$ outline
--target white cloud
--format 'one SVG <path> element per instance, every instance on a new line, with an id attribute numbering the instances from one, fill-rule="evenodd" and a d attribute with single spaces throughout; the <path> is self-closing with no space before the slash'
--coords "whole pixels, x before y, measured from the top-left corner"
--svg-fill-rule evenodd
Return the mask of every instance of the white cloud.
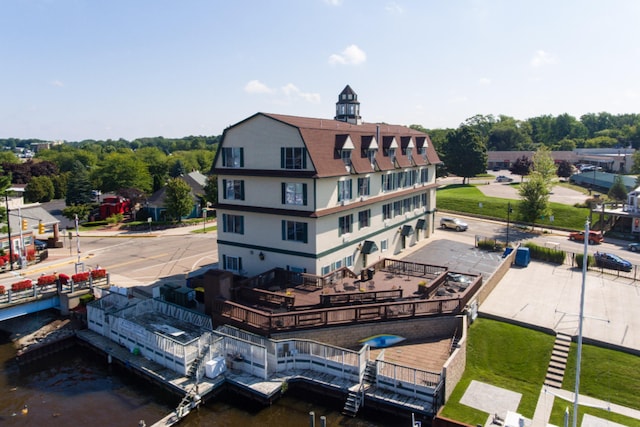
<path id="1" fill-rule="evenodd" d="M 350 65 L 357 65 L 362 63 L 366 61 L 366 53 L 359 48 L 358 46 L 354 45 L 350 45 L 339 54 L 332 54 L 329 58 L 329 63 L 333 65 L 335 64 Z"/>
<path id="2" fill-rule="evenodd" d="M 282 86 L 282 90 L 285 95 L 290 98 L 300 98 L 308 102 L 313 103 L 320 103 L 321 98 L 318 93 L 308 93 L 300 91 L 294 84 L 289 83 L 283 87 Z"/>
<path id="3" fill-rule="evenodd" d="M 324 0 L 325 2 L 326 3 L 332 6 L 340 6 L 342 4 L 342 0 Z"/>
<path id="4" fill-rule="evenodd" d="M 52 86 L 61 87 L 65 86 L 64 85 L 63 82 L 62 82 L 58 80 L 53 80 L 51 83 Z"/>
<path id="5" fill-rule="evenodd" d="M 251 94 L 270 94 L 274 92 L 274 90 L 270 88 L 266 85 L 258 80 L 251 80 L 244 86 L 244 91 Z"/>
<path id="6" fill-rule="evenodd" d="M 482 85 L 489 85 L 491 84 L 491 80 L 488 78 L 484 78 L 484 77 L 479 79 L 479 84 Z"/>
<path id="7" fill-rule="evenodd" d="M 543 50 L 538 50 L 535 54 L 531 61 L 531 65 L 534 67 L 538 67 L 549 64 L 552 64 L 556 62 L 556 59 L 552 55 L 547 52 Z"/>
<path id="8" fill-rule="evenodd" d="M 403 9 L 398 3 L 394 2 L 389 2 L 385 7 L 386 10 L 391 13 L 396 14 L 401 14 L 405 11 Z"/>

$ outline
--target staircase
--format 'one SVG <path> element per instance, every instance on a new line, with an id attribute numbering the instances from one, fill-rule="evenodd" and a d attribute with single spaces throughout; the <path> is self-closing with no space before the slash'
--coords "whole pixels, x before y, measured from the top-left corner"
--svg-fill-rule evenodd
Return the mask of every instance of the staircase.
<path id="1" fill-rule="evenodd" d="M 346 416 L 355 417 L 359 408 L 359 396 L 357 391 L 350 390 L 348 395 L 347 400 L 343 409 L 342 414 Z"/>
<path id="2" fill-rule="evenodd" d="M 377 374 L 377 366 L 375 362 L 376 361 L 367 361 L 367 362 L 363 377 L 363 381 L 365 384 L 374 385 L 376 384 Z"/>
<path id="3" fill-rule="evenodd" d="M 561 388 L 566 366 L 567 358 L 569 353 L 571 341 L 571 336 L 563 333 L 557 333 L 552 352 L 551 359 L 548 366 L 544 384 L 547 386 L 557 388 Z"/>

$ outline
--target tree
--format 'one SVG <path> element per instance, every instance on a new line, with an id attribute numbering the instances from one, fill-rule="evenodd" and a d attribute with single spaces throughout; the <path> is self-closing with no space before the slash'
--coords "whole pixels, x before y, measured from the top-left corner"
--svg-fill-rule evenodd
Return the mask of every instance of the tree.
<path id="1" fill-rule="evenodd" d="M 51 180 L 48 176 L 33 176 L 25 188 L 24 199 L 29 202 L 48 202 L 52 200 L 55 194 L 53 182 Z"/>
<path id="2" fill-rule="evenodd" d="M 531 171 L 532 167 L 532 161 L 524 155 L 519 158 L 513 163 L 509 169 L 513 174 L 521 176 L 521 182 L 523 181 L 523 177 L 529 175 Z"/>
<path id="3" fill-rule="evenodd" d="M 212 204 L 217 204 L 218 200 L 218 196 L 217 175 L 208 175 L 207 178 L 206 183 L 204 187 L 205 194 L 205 198 L 206 202 L 210 202 Z"/>
<path id="4" fill-rule="evenodd" d="M 187 183 L 181 178 L 171 178 L 166 185 L 166 189 L 165 206 L 167 210 L 167 214 L 171 217 L 175 218 L 180 223 L 183 217 L 189 214 L 193 208 L 194 202 L 191 193 L 191 189 Z"/>
<path id="5" fill-rule="evenodd" d="M 614 200 L 618 201 L 622 201 L 627 199 L 627 190 L 623 182 L 621 175 L 617 175 L 614 179 L 613 183 L 608 192 L 608 197 Z"/>
<path id="6" fill-rule="evenodd" d="M 562 160 L 559 164 L 556 173 L 558 177 L 563 178 L 569 178 L 573 173 L 574 166 L 568 161 L 566 160 Z"/>
<path id="7" fill-rule="evenodd" d="M 546 147 L 542 146 L 536 151 L 533 156 L 533 167 L 534 171 L 541 175 L 544 181 L 548 183 L 551 188 L 552 179 L 556 176 L 557 168 L 553 159 L 550 154 L 549 150 Z"/>
<path id="8" fill-rule="evenodd" d="M 3 171 L 2 167 L 0 167 L 0 193 L 3 197 L 11 184 L 11 175 L 7 174 Z M 0 233 L 5 233 L 7 226 L 7 212 L 4 204 L 0 204 Z"/>
<path id="9" fill-rule="evenodd" d="M 446 141 L 443 147 L 443 159 L 448 171 L 458 176 L 463 177 L 463 184 L 471 177 L 486 171 L 487 161 L 487 152 L 486 147 L 480 136 L 475 130 L 468 126 L 463 126 L 448 133 Z"/>
<path id="10" fill-rule="evenodd" d="M 62 211 L 62 215 L 66 218 L 74 221 L 76 214 L 79 220 L 87 220 L 91 209 L 89 205 L 74 205 L 65 207 Z"/>
<path id="11" fill-rule="evenodd" d="M 523 221 L 531 224 L 533 228 L 537 219 L 551 214 L 552 213 L 549 207 L 549 197 L 550 193 L 549 184 L 543 178 L 541 174 L 534 172 L 527 181 L 522 183 L 518 189 L 521 200 L 518 206 L 519 213 Z"/>
<path id="12" fill-rule="evenodd" d="M 92 176 L 101 191 L 106 192 L 116 192 L 122 189 L 129 188 L 136 188 L 148 194 L 152 188 L 152 179 L 149 171 L 143 161 L 131 154 L 115 152 L 115 153 L 108 154 Z"/>
<path id="13" fill-rule="evenodd" d="M 90 180 L 89 174 L 81 162 L 77 161 L 74 165 L 69 177 L 67 184 L 67 188 L 65 201 L 67 206 L 78 205 L 87 205 L 93 202 L 92 187 Z"/>

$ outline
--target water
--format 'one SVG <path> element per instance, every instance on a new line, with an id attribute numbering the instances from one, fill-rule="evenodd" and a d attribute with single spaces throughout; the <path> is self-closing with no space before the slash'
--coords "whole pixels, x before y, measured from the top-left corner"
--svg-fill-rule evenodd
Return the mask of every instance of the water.
<path id="1" fill-rule="evenodd" d="M 15 361 L 15 347 L 10 341 L 1 341 L 0 346 L 0 397 L 0 426 L 74 426 L 111 427 L 128 426 L 135 427 L 141 419 L 149 426 L 176 408 L 180 399 L 176 396 L 160 390 L 146 381 L 115 365 L 108 365 L 105 358 L 78 346 L 51 356 L 45 360 L 38 361 L 26 368 L 19 368 Z M 297 427 L 310 425 L 310 412 L 314 411 L 316 426 L 321 426 L 320 417 L 325 415 L 327 427 L 339 426 L 358 427 L 377 427 L 410 425 L 409 420 L 384 414 L 364 414 L 355 419 L 342 416 L 340 410 L 343 402 L 327 399 L 320 395 L 294 389 L 290 386 L 288 392 L 271 406 L 263 407 L 231 393 L 224 393 L 210 400 L 180 423 L 180 427 L 213 426 L 262 426 Z M 0 330 L 20 324 L 14 320 L 12 324 L 0 323 Z M 23 414 L 25 404 L 28 410 Z"/>

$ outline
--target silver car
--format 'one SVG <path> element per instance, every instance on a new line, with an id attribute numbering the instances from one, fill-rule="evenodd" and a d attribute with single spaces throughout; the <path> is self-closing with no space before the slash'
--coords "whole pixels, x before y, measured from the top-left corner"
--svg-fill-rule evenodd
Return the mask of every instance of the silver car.
<path id="1" fill-rule="evenodd" d="M 457 231 L 466 231 L 468 228 L 468 224 L 456 218 L 448 217 L 443 217 L 440 221 L 440 225 L 442 229 L 453 229 Z"/>

